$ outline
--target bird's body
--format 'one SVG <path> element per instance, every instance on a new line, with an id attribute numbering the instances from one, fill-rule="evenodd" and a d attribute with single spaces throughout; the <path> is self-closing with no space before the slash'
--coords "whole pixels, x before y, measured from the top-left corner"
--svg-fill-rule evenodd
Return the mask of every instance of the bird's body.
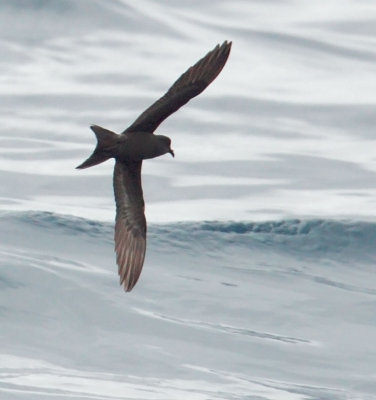
<path id="1" fill-rule="evenodd" d="M 141 181 L 141 169 L 143 160 L 157 157 L 169 153 L 174 156 L 170 138 L 153 133 L 162 121 L 204 90 L 218 75 L 227 61 L 231 47 L 231 42 L 225 41 L 221 46 L 217 45 L 213 50 L 186 71 L 171 87 L 166 94 L 154 103 L 139 116 L 134 123 L 119 135 L 111 131 L 96 125 L 90 126 L 97 138 L 98 143 L 93 153 L 87 160 L 76 168 L 81 169 L 87 168 L 103 162 L 110 158 L 116 158 L 113 181 L 116 209 L 115 238 L 115 249 L 117 256 L 118 271 L 120 276 L 120 281 L 126 291 L 131 291 L 138 279 L 141 272 L 144 260 L 146 247 L 146 221 L 144 211 L 144 202 Z"/>
<path id="2" fill-rule="evenodd" d="M 170 153 L 170 139 L 165 136 L 151 134 L 147 132 L 137 132 L 136 134 L 124 135 L 120 135 L 120 146 L 115 151 L 116 155 L 115 158 L 122 161 L 137 161 L 154 158 L 166 154 L 166 148 Z"/>

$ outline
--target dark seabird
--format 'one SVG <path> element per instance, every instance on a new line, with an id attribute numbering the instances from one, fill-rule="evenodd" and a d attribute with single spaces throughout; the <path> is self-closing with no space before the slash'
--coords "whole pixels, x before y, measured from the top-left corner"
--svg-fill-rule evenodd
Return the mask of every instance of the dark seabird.
<path id="1" fill-rule="evenodd" d="M 148 108 L 126 129 L 120 135 L 96 125 L 91 126 L 98 142 L 93 154 L 77 168 L 82 169 L 94 166 L 111 158 L 115 158 L 113 181 L 116 206 L 115 243 L 120 284 L 124 286 L 124 291 L 131 291 L 138 280 L 143 266 L 146 248 L 146 221 L 144 211 L 144 202 L 141 181 L 141 169 L 143 160 L 157 157 L 169 153 L 174 157 L 170 137 L 152 134 L 165 119 L 194 97 L 200 94 L 219 74 L 227 61 L 231 47 L 231 42 L 225 41 L 222 45 L 218 45 L 183 74 L 179 78 L 163 96 Z"/>

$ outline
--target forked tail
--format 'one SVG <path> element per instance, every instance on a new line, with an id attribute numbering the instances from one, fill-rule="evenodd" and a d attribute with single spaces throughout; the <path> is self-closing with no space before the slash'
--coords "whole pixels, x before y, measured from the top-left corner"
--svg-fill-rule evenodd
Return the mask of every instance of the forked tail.
<path id="1" fill-rule="evenodd" d="M 80 169 L 84 169 L 101 163 L 107 160 L 112 157 L 111 148 L 115 143 L 118 136 L 117 134 L 111 131 L 96 125 L 90 126 L 96 136 L 97 140 L 97 145 L 94 151 L 90 157 L 80 165 L 75 168 Z"/>

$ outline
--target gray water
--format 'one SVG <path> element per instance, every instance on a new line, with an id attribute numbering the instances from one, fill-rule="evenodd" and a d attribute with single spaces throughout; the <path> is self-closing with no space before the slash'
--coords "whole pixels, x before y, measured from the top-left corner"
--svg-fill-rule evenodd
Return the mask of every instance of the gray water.
<path id="1" fill-rule="evenodd" d="M 376 222 L 374 216 L 376 195 L 375 114 L 376 5 L 368 1 L 201 1 L 173 2 L 102 0 L 0 1 L 0 399 L 248 399 L 257 400 L 376 399 L 375 300 Z M 233 49 L 224 70 L 207 90 L 163 123 L 157 132 L 171 137 L 176 156 L 145 161 L 143 169 L 143 183 L 149 229 L 147 257 L 140 281 L 130 295 L 119 288 L 113 249 L 113 226 L 112 161 L 82 172 L 73 169 L 90 154 L 96 142 L 88 125 L 97 124 L 120 133 L 187 68 L 223 40 L 233 40 Z"/>

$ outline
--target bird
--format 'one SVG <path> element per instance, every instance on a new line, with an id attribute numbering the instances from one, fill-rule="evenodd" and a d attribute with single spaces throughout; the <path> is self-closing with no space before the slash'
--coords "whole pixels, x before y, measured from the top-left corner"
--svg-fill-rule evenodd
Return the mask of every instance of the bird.
<path id="1" fill-rule="evenodd" d="M 154 158 L 168 153 L 174 157 L 174 152 L 171 147 L 171 138 L 153 133 L 164 120 L 193 98 L 201 93 L 219 74 L 225 65 L 230 53 L 232 42 L 226 40 L 209 52 L 192 66 L 187 69 L 172 85 L 165 94 L 139 115 L 137 119 L 120 134 L 111 131 L 97 125 L 90 126 L 96 137 L 97 143 L 92 155 L 76 168 L 83 169 L 97 165 L 111 158 L 115 159 L 113 182 L 116 210 L 114 239 L 117 265 L 120 282 L 126 292 L 130 292 L 136 284 L 140 276 L 144 262 L 146 250 L 146 239 L 147 225 L 145 215 L 145 207 L 141 179 L 141 170 L 143 160 Z"/>

